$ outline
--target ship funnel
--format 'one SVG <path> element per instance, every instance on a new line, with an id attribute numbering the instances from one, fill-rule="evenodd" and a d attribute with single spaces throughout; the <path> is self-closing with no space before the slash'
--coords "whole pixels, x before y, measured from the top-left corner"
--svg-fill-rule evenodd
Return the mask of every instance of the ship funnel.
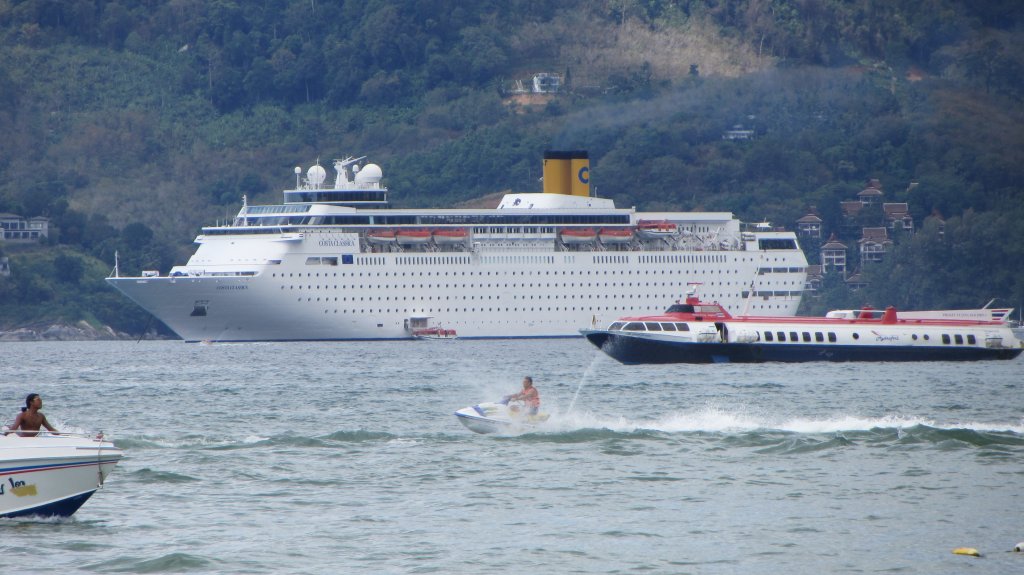
<path id="1" fill-rule="evenodd" d="M 571 191 L 571 186 L 569 178 L 569 173 L 571 166 L 571 153 L 562 151 L 545 151 L 543 163 L 543 189 L 544 193 L 553 194 L 569 194 Z"/>
<path id="2" fill-rule="evenodd" d="M 589 169 L 589 157 L 587 151 L 571 151 L 570 170 L 570 187 L 572 195 L 577 196 L 590 197 L 590 189 L 589 182 L 590 178 Z"/>
<path id="3" fill-rule="evenodd" d="M 575 195 L 589 197 L 589 154 L 585 151 L 545 151 L 543 170 L 544 192 L 552 194 Z"/>

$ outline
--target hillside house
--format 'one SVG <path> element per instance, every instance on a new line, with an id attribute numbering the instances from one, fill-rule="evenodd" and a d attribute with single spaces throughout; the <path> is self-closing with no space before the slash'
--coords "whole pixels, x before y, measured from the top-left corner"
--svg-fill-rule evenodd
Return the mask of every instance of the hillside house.
<path id="1" fill-rule="evenodd" d="M 816 214 L 813 211 L 797 220 L 797 232 L 800 237 L 811 239 L 820 239 L 822 234 L 822 224 L 823 220 Z"/>
<path id="2" fill-rule="evenodd" d="M 846 285 L 851 291 L 855 291 L 859 289 L 867 286 L 867 282 L 863 278 L 862 273 L 858 270 L 857 270 L 845 280 Z"/>
<path id="3" fill-rule="evenodd" d="M 834 233 L 820 249 L 823 274 L 830 273 L 838 273 L 845 277 L 847 268 L 847 246 L 837 240 Z"/>
<path id="4" fill-rule="evenodd" d="M 557 93 L 561 91 L 562 87 L 562 78 L 559 74 L 545 73 L 534 74 L 532 82 L 532 92 L 536 94 Z"/>
<path id="5" fill-rule="evenodd" d="M 862 237 L 858 242 L 862 262 L 881 262 L 885 254 L 893 243 L 888 236 L 888 228 L 882 227 L 874 227 L 872 228 L 863 228 Z"/>
<path id="6" fill-rule="evenodd" d="M 870 206 L 879 204 L 882 200 L 883 193 L 880 189 L 870 184 L 867 188 L 858 193 L 858 201 L 864 206 Z M 876 182 L 876 180 L 872 180 L 872 182 Z"/>
<path id="7" fill-rule="evenodd" d="M 806 279 L 804 288 L 805 292 L 814 292 L 820 289 L 822 284 L 824 274 L 823 273 L 823 265 L 808 265 L 806 269 Z"/>
<path id="8" fill-rule="evenodd" d="M 48 237 L 48 231 L 49 219 L 41 216 L 26 219 L 19 215 L 7 213 L 0 213 L 0 230 L 2 230 L 2 240 L 12 242 L 37 242 Z"/>
<path id="9" fill-rule="evenodd" d="M 909 207 L 908 203 L 883 203 L 882 206 L 886 226 L 895 232 L 899 231 L 903 231 L 912 233 L 914 229 L 913 217 L 909 214 Z"/>
<path id="10" fill-rule="evenodd" d="M 741 124 L 736 124 L 729 130 L 723 131 L 722 139 L 729 140 L 753 140 L 756 132 L 752 129 L 743 128 L 745 127 Z"/>

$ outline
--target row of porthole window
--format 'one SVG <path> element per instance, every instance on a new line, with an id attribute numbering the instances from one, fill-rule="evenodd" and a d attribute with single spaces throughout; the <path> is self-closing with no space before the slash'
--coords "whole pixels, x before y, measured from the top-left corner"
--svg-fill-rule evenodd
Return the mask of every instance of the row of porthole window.
<path id="1" fill-rule="evenodd" d="M 634 270 L 617 271 L 599 270 L 574 271 L 541 271 L 467 272 L 403 272 L 341 272 L 340 277 L 364 277 L 379 276 L 388 277 L 447 276 L 492 276 L 509 275 L 513 276 L 542 275 L 581 275 L 634 275 Z M 635 275 L 690 275 L 698 273 L 703 274 L 740 274 L 741 270 L 715 270 L 700 269 L 696 270 L 653 270 L 635 271 Z M 339 277 L 339 272 L 310 272 L 304 273 L 286 272 L 273 272 L 270 277 Z"/>
<path id="2" fill-rule="evenodd" d="M 573 288 L 596 287 L 600 288 L 619 287 L 634 287 L 633 283 L 611 283 L 566 284 L 523 284 L 515 285 L 503 284 L 465 284 L 460 286 L 447 284 L 400 284 L 383 286 L 379 285 L 341 285 L 340 290 L 371 289 L 375 290 L 388 289 L 460 289 L 511 288 L 515 289 L 540 288 Z M 281 289 L 293 289 L 322 290 L 339 289 L 338 285 L 323 285 L 319 284 L 303 286 L 302 284 L 288 286 L 282 285 Z M 638 282 L 635 287 L 655 288 L 659 287 L 680 287 L 668 282 L 658 282 L 642 284 Z M 717 283 L 709 281 L 708 285 L 732 286 L 732 282 Z M 708 297 L 717 297 L 717 294 L 709 294 Z"/>
<path id="3" fill-rule="evenodd" d="M 789 341 L 798 342 L 798 341 L 811 342 L 811 336 L 810 332 L 799 332 L 791 331 L 789 334 Z M 960 334 L 954 334 L 952 338 L 947 334 L 941 334 L 942 344 L 950 344 L 954 342 L 958 345 L 963 345 L 965 341 L 964 336 Z M 969 345 L 977 345 L 977 340 L 974 334 L 967 334 L 965 342 Z M 774 333 L 778 342 L 786 342 L 786 332 L 779 331 Z M 814 342 L 823 342 L 824 338 L 822 332 L 814 332 Z M 765 341 L 773 341 L 773 332 L 767 331 L 762 333 Z M 836 334 L 828 331 L 827 336 L 829 342 L 836 342 Z M 923 334 L 921 337 L 925 342 L 930 340 L 930 334 Z M 855 332 L 851 335 L 854 340 L 859 340 L 860 336 L 859 333 Z M 912 340 L 916 341 L 920 338 L 916 333 L 911 335 Z"/>
<path id="4" fill-rule="evenodd" d="M 522 312 L 567 311 L 608 311 L 627 312 L 636 308 L 616 307 L 580 307 L 579 309 L 566 307 L 512 308 L 468 308 L 422 309 L 412 310 L 417 313 L 429 313 L 492 312 Z M 408 309 L 401 310 L 397 309 L 368 309 L 353 310 L 345 309 L 335 309 L 331 310 L 325 309 L 323 313 L 340 313 L 345 314 L 350 313 L 354 314 L 379 313 L 409 313 Z M 529 320 L 533 322 L 537 320 Z"/>
<path id="5" fill-rule="evenodd" d="M 304 301 L 311 302 L 349 301 L 348 297 L 320 298 L 307 297 Z M 630 299 L 649 299 L 664 300 L 669 296 L 654 294 L 641 294 L 636 296 L 630 296 Z M 393 301 L 390 296 L 379 298 L 362 296 L 357 299 L 354 295 L 350 301 Z M 401 301 L 434 301 L 434 295 L 424 297 L 402 297 Z M 580 299 L 617 298 L 613 295 L 603 294 L 605 295 L 585 296 L 579 295 Z M 576 299 L 577 295 L 563 296 L 553 296 L 547 295 L 546 299 Z M 459 296 L 445 296 L 444 301 L 459 300 Z M 512 299 L 533 300 L 535 296 L 523 297 L 513 296 Z M 462 296 L 461 300 L 477 300 L 476 296 Z M 500 300 L 502 296 L 487 296 L 486 300 Z M 544 296 L 537 296 L 536 300 L 545 299 Z M 437 301 L 442 301 L 442 297 L 437 295 Z M 483 301 L 485 296 L 480 296 L 479 300 Z M 399 301 L 399 297 L 395 296 L 394 301 Z M 303 298 L 299 297 L 297 301 L 302 302 Z"/>

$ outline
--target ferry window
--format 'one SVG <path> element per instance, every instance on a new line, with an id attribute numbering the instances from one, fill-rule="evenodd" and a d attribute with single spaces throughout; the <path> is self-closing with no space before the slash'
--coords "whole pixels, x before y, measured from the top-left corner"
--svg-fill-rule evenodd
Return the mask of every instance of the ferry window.
<path id="1" fill-rule="evenodd" d="M 662 330 L 660 324 L 656 322 L 646 322 L 645 325 L 648 331 L 660 331 Z"/>
<path id="2" fill-rule="evenodd" d="M 622 329 L 624 324 L 621 322 L 614 322 L 609 328 L 609 330 L 620 330 Z"/>
<path id="3" fill-rule="evenodd" d="M 793 331 L 789 333 L 790 339 L 790 341 L 797 342 L 799 341 L 798 333 L 794 331 Z"/>
<path id="4" fill-rule="evenodd" d="M 809 332 L 802 332 L 802 340 L 805 342 L 810 342 L 811 340 L 811 336 Z"/>
<path id="5" fill-rule="evenodd" d="M 824 341 L 824 337 L 822 332 L 815 332 L 815 341 L 818 342 L 822 342 Z"/>
<path id="6" fill-rule="evenodd" d="M 777 337 L 778 341 L 782 342 L 786 342 L 786 338 L 785 333 L 780 331 L 781 332 L 777 332 Z"/>
<path id="7" fill-rule="evenodd" d="M 629 322 L 623 329 L 627 330 L 640 331 L 646 331 L 642 322 Z"/>
<path id="8" fill-rule="evenodd" d="M 968 334 L 967 336 L 967 340 L 968 344 L 975 345 L 976 343 L 976 339 L 974 335 L 972 334 Z"/>
<path id="9" fill-rule="evenodd" d="M 772 342 L 773 340 L 773 333 L 769 331 L 764 332 L 764 337 L 765 341 Z"/>
<path id="10" fill-rule="evenodd" d="M 678 331 L 689 331 L 689 327 L 688 324 L 684 323 L 679 323 L 675 325 L 677 326 Z"/>
<path id="11" fill-rule="evenodd" d="M 916 341 L 918 339 L 918 335 L 916 334 L 912 334 L 912 340 Z"/>
<path id="12" fill-rule="evenodd" d="M 955 336 L 954 334 L 955 342 L 956 344 L 961 345 L 964 343 L 962 334 L 956 334 Z"/>
<path id="13" fill-rule="evenodd" d="M 663 330 L 666 331 L 677 331 L 676 328 L 676 324 L 672 323 L 662 323 L 661 325 Z"/>
<path id="14" fill-rule="evenodd" d="M 859 334 L 855 332 L 855 333 L 852 334 L 852 336 L 854 340 L 858 340 L 859 338 Z"/>
<path id="15" fill-rule="evenodd" d="M 828 332 L 828 341 L 834 343 L 837 341 L 837 337 L 835 333 L 833 332 Z"/>
<path id="16" fill-rule="evenodd" d="M 924 334 L 923 337 L 924 340 L 927 341 L 931 338 L 930 337 L 928 334 Z"/>
<path id="17" fill-rule="evenodd" d="M 951 342 L 950 338 L 948 334 L 942 334 L 941 339 L 942 337 L 942 343 L 945 344 L 950 344 Z"/>

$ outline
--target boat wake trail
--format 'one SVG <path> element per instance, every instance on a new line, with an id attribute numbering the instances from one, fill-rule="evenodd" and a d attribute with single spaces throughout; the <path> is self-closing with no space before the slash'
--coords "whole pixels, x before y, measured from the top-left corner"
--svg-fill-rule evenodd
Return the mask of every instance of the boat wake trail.
<path id="1" fill-rule="evenodd" d="M 706 406 L 692 411 L 678 411 L 648 418 L 599 415 L 592 412 L 574 412 L 553 415 L 542 431 L 555 433 L 598 429 L 621 433 L 656 432 L 668 434 L 685 433 L 706 433 L 730 435 L 757 432 L 766 432 L 807 435 L 836 434 L 867 432 L 891 434 L 900 439 L 913 430 L 929 430 L 940 435 L 951 433 L 997 434 L 1024 442 L 1024 420 L 1012 422 L 971 422 L 961 421 L 939 422 L 926 417 L 895 414 L 871 417 L 845 414 L 817 417 L 786 416 L 782 417 L 753 413 L 742 410 L 729 410 L 714 406 Z"/>

